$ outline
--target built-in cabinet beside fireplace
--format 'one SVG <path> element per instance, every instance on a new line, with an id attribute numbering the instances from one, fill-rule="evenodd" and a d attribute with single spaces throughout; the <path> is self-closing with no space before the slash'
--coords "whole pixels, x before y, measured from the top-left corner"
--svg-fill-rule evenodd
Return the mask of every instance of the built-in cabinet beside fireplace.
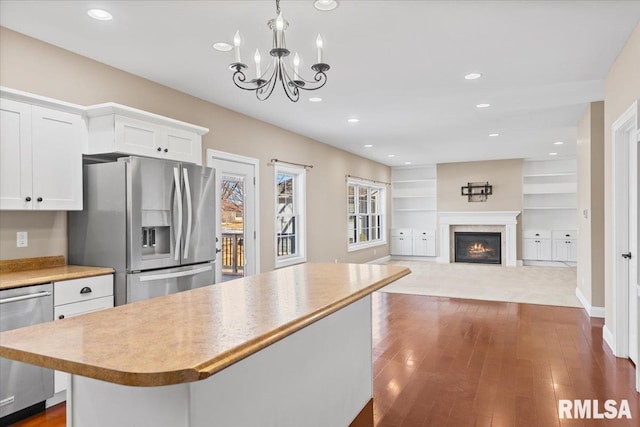
<path id="1" fill-rule="evenodd" d="M 392 222 L 390 253 L 395 256 L 436 257 L 437 203 L 437 180 L 436 165 L 422 165 L 418 166 L 393 167 L 391 173 Z"/>
<path id="2" fill-rule="evenodd" d="M 523 220 L 522 253 L 524 261 L 534 261 L 573 263 L 577 261 L 577 164 L 576 159 L 559 159 L 553 160 L 545 159 L 543 160 L 525 160 L 523 164 Z"/>

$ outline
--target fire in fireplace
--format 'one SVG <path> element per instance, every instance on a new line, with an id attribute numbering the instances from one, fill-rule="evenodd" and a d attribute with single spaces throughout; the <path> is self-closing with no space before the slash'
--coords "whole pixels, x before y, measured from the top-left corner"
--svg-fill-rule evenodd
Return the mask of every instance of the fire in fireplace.
<path id="1" fill-rule="evenodd" d="M 496 264 L 501 264 L 501 232 L 454 232 L 455 254 L 455 262 L 477 263 Z"/>

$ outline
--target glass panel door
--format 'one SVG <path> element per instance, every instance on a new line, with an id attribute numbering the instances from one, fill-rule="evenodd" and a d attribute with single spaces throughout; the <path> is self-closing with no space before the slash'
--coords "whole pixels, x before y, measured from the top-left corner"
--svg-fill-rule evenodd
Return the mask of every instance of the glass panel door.
<path id="1" fill-rule="evenodd" d="M 222 175 L 220 192 L 221 198 L 220 202 L 222 234 L 222 241 L 220 247 L 221 251 L 222 269 L 222 282 L 245 276 L 245 220 L 245 180 L 243 176 L 227 175 Z"/>

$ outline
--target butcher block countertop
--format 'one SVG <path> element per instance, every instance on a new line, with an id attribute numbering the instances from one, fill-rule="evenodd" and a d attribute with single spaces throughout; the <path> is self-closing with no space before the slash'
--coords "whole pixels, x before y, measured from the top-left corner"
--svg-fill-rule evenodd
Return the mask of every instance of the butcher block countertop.
<path id="1" fill-rule="evenodd" d="M 110 274 L 115 271 L 111 268 L 69 265 L 66 265 L 64 256 L 51 256 L 53 257 L 30 258 L 0 261 L 0 290 L 22 287 L 32 285 L 58 281 Z"/>
<path id="2" fill-rule="evenodd" d="M 37 325 L 0 334 L 0 356 L 122 385 L 143 386 L 157 386 L 184 383 L 205 379 L 228 366 L 321 319 L 410 273 L 407 267 L 365 264 L 307 263 L 232 281 L 126 305 L 77 317 Z"/>

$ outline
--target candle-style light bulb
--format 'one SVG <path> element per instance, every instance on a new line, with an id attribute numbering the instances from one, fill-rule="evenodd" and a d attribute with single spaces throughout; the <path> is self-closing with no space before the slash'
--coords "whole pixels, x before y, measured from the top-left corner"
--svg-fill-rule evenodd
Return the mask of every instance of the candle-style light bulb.
<path id="1" fill-rule="evenodd" d="M 323 42 L 322 38 L 319 33 L 316 39 L 317 53 L 317 63 L 322 63 L 322 57 L 323 51 L 322 53 L 323 47 Z"/>
<path id="2" fill-rule="evenodd" d="M 261 72 L 261 57 L 260 53 L 258 49 L 257 48 L 254 57 L 255 62 L 256 66 L 256 78 L 259 79 L 262 73 Z"/>
<path id="3" fill-rule="evenodd" d="M 276 30 L 278 31 L 282 31 L 284 28 L 284 20 L 282 12 L 280 12 L 277 17 L 276 20 Z"/>
<path id="4" fill-rule="evenodd" d="M 280 12 L 277 17 L 275 21 L 276 27 L 276 47 L 280 48 L 283 47 L 283 36 L 284 24 L 284 20 L 282 12 Z"/>
<path id="5" fill-rule="evenodd" d="M 233 41 L 234 45 L 235 61 L 237 63 L 241 63 L 240 53 L 240 49 L 239 49 L 241 42 L 241 38 L 239 32 L 240 31 L 237 31 L 234 36 Z"/>
<path id="6" fill-rule="evenodd" d="M 298 54 L 299 53 L 295 53 L 293 58 L 294 72 L 294 78 L 297 76 L 299 76 L 299 72 L 300 58 Z"/>

